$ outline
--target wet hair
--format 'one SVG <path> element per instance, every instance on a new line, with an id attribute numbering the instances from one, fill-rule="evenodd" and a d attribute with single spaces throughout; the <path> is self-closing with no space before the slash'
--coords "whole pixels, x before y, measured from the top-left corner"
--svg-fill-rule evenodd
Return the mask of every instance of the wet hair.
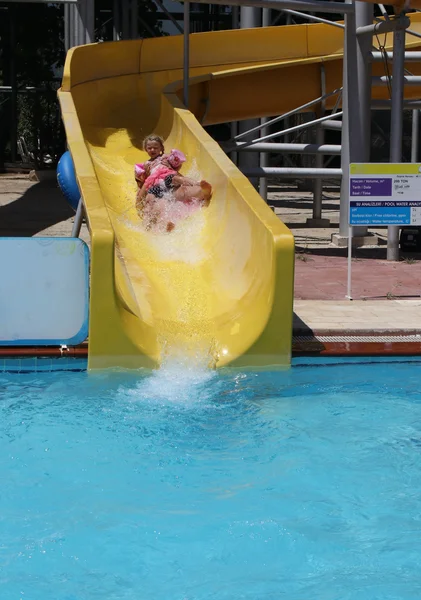
<path id="1" fill-rule="evenodd" d="M 164 152 L 164 141 L 162 137 L 156 134 L 151 134 L 147 136 L 146 136 L 143 141 L 143 148 L 146 152 L 146 145 L 150 142 L 156 142 L 160 144 L 162 149 L 162 152 Z"/>

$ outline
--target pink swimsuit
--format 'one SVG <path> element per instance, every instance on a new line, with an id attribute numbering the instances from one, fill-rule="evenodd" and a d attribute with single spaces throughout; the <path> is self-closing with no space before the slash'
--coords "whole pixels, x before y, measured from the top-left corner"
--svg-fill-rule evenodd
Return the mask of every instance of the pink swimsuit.
<path id="1" fill-rule="evenodd" d="M 161 164 L 154 168 L 153 168 L 150 174 L 146 179 L 144 183 L 145 189 L 149 192 L 151 192 L 151 188 L 158 186 L 165 188 L 165 191 L 172 189 L 172 177 L 178 174 L 177 170 L 171 169 Z"/>
<path id="2" fill-rule="evenodd" d="M 152 161 L 151 160 L 135 165 L 135 178 L 140 181 L 149 171 L 149 174 L 144 181 L 143 184 L 147 192 L 151 192 L 155 196 L 159 198 L 166 192 L 172 188 L 172 177 L 177 174 L 182 165 L 186 160 L 185 155 L 180 150 L 172 149 L 169 154 L 158 157 Z M 161 164 L 164 159 L 170 166 Z M 161 192 L 157 189 L 161 187 Z"/>
<path id="3" fill-rule="evenodd" d="M 177 175 L 182 164 L 186 161 L 186 157 L 181 151 L 172 149 L 170 154 L 160 156 L 152 161 L 150 160 L 144 163 L 135 165 L 135 176 L 138 181 L 143 183 L 143 188 L 147 191 L 149 198 L 146 201 L 143 208 L 143 219 L 152 226 L 158 226 L 160 220 L 162 224 L 175 223 L 191 215 L 201 208 L 202 204 L 198 198 L 177 198 L 172 194 L 176 188 L 173 184 L 173 177 Z M 164 159 L 168 164 L 162 164 Z M 153 196 L 153 201 L 150 197 Z"/>

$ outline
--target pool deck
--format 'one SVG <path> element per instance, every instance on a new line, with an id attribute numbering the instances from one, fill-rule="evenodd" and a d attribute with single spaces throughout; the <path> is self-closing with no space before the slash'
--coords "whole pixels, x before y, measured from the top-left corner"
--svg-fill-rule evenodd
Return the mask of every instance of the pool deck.
<path id="1" fill-rule="evenodd" d="M 338 191 L 331 187 L 324 191 L 323 216 L 331 221 L 328 227 L 316 228 L 307 225 L 306 221 L 311 215 L 312 205 L 310 193 L 278 186 L 270 189 L 269 203 L 294 234 L 296 243 L 293 346 L 295 350 L 328 352 L 340 348 L 344 351 L 370 346 L 372 351 L 379 344 L 399 353 L 421 353 L 421 282 L 420 255 L 407 254 L 398 262 L 387 262 L 386 257 L 386 228 L 378 229 L 379 245 L 354 249 L 352 263 L 352 300 L 346 299 L 347 274 L 347 249 L 334 246 L 331 242 L 331 235 L 338 231 L 339 206 Z M 75 215 L 63 198 L 54 178 L 50 177 L 41 182 L 30 181 L 27 175 L 0 175 L 0 236 L 69 236 Z M 89 232 L 84 224 L 80 237 L 89 244 Z"/>

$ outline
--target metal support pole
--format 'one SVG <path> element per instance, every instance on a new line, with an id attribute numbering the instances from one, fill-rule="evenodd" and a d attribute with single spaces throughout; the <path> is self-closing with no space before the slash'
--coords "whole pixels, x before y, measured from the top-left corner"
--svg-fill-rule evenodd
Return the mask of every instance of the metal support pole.
<path id="1" fill-rule="evenodd" d="M 402 159 L 402 129 L 404 86 L 405 39 L 405 29 L 394 31 L 393 52 L 394 56 L 392 76 L 392 101 L 391 116 L 390 149 L 390 163 L 399 163 Z M 387 253 L 387 260 L 394 261 L 399 261 L 399 226 L 388 226 Z"/>
<path id="2" fill-rule="evenodd" d="M 71 11 L 71 7 L 69 4 L 65 4 L 64 7 L 64 41 L 65 51 L 67 52 L 72 46 L 70 38 L 70 27 Z"/>
<path id="3" fill-rule="evenodd" d="M 231 122 L 230 126 L 231 132 L 231 137 L 233 137 L 237 134 L 238 130 L 238 122 L 234 121 L 235 122 Z M 234 150 L 230 150 L 232 151 L 229 151 L 231 161 L 235 164 L 237 165 L 238 163 L 238 153 Z"/>
<path id="4" fill-rule="evenodd" d="M 349 167 L 351 155 L 350 141 L 351 117 L 356 108 L 356 97 L 355 90 L 358 89 L 356 85 L 357 80 L 356 59 L 356 31 L 355 15 L 345 15 L 345 22 L 344 48 L 343 63 L 343 83 L 342 104 L 344 116 L 342 122 L 341 167 L 343 172 L 340 196 L 340 219 L 339 236 L 346 236 L 348 232 L 349 212 Z M 352 3 L 352 0 L 347 0 L 347 3 Z"/>
<path id="5" fill-rule="evenodd" d="M 78 205 L 77 210 L 75 216 L 74 223 L 72 228 L 71 237 L 78 237 L 80 233 L 81 227 L 83 222 L 84 212 L 84 208 L 82 199 L 80 199 Z"/>
<path id="6" fill-rule="evenodd" d="M 74 17 L 75 45 L 82 45 L 85 43 L 84 26 L 83 27 L 82 13 L 84 9 L 84 1 L 82 0 L 82 3 L 78 3 L 75 7 Z"/>
<path id="7" fill-rule="evenodd" d="M 382 52 L 373 51 L 371 54 L 371 59 L 376 62 L 383 62 L 386 56 L 389 60 L 393 61 L 393 52 L 382 53 Z M 417 51 L 405 51 L 405 62 L 421 62 L 421 52 Z"/>
<path id="8" fill-rule="evenodd" d="M 243 29 L 259 27 L 261 24 L 261 10 L 258 8 L 241 6 L 240 11 L 240 27 Z M 243 170 L 248 169 L 258 168 L 260 163 L 259 156 L 254 154 L 240 154 L 238 158 L 239 167 Z M 238 123 L 239 129 L 239 135 L 248 131 L 256 127 L 260 127 L 261 124 L 259 119 L 253 119 L 249 120 L 241 121 Z M 250 181 L 256 188 L 259 182 L 255 177 Z"/>
<path id="9" fill-rule="evenodd" d="M 357 60 L 358 82 L 358 98 L 360 110 L 359 121 L 360 129 L 360 146 L 359 150 L 362 154 L 358 157 L 359 162 L 370 162 L 371 132 L 371 111 L 370 107 L 371 97 L 371 89 L 372 67 L 368 59 L 369 54 L 372 48 L 372 35 L 357 38 Z M 374 12 L 374 8 L 372 4 L 356 1 L 356 24 L 357 28 L 361 25 L 367 23 L 372 23 Z"/>
<path id="10" fill-rule="evenodd" d="M 368 58 L 373 46 L 372 41 L 372 35 L 359 35 L 357 38 L 357 66 L 358 88 L 359 118 L 360 136 L 359 134 L 358 162 L 370 162 L 371 137 L 371 109 L 370 105 L 371 99 L 372 66 Z M 357 32 L 359 28 L 363 28 L 367 24 L 372 23 L 374 15 L 374 5 L 357 1 L 355 4 L 355 12 Z M 352 233 L 353 237 L 363 237 L 367 235 L 367 227 L 352 227 Z M 354 157 L 351 162 L 354 162 Z"/>
<path id="11" fill-rule="evenodd" d="M 286 153 L 309 154 L 336 155 L 341 155 L 341 146 L 328 144 L 319 145 L 315 144 L 281 143 L 275 143 L 259 143 L 251 146 L 241 147 L 241 144 L 234 145 L 221 143 L 221 146 L 225 149 L 238 147 L 239 151 L 244 152 L 267 152 Z"/>
<path id="12" fill-rule="evenodd" d="M 263 177 L 259 179 L 259 192 L 262 198 L 267 202 L 268 187 L 266 178 Z M 271 19 L 270 15 L 271 13 L 270 9 L 262 9 L 262 27 L 266 27 L 270 26 Z M 264 168 L 269 166 L 269 155 L 266 153 L 261 153 L 259 158 L 260 162 L 260 167 Z M 259 121 L 261 125 L 265 125 L 268 120 L 267 118 L 263 118 Z M 263 136 L 269 131 L 266 127 L 263 127 L 261 131 Z"/>
<path id="13" fill-rule="evenodd" d="M 267 195 L 268 191 L 267 180 L 265 177 L 261 177 L 259 181 L 259 192 L 262 198 L 267 202 Z M 269 157 L 267 153 L 261 153 L 259 159 L 260 157 L 260 167 L 264 168 L 269 166 Z M 261 122 L 263 125 L 266 120 L 266 118 L 261 118 Z M 264 129 L 262 129 L 262 133 L 264 133 L 267 131 Z"/>
<path id="14" fill-rule="evenodd" d="M 388 33 L 396 31 L 400 29 L 405 29 L 409 27 L 410 21 L 408 17 L 403 18 L 405 19 L 392 19 L 394 20 L 381 21 L 377 23 L 359 27 L 358 26 L 356 32 L 358 36 L 366 36 L 370 37 L 374 34 Z M 357 13 L 357 5 L 356 6 L 356 15 Z M 367 3 L 365 6 L 369 6 Z"/>
<path id="15" fill-rule="evenodd" d="M 184 4 L 184 32 L 183 36 L 184 40 L 183 69 L 183 93 L 184 105 L 188 110 L 189 104 L 189 71 L 190 59 L 189 55 L 190 49 L 190 42 L 189 38 L 190 32 L 190 2 L 186 1 Z"/>
<path id="16" fill-rule="evenodd" d="M 349 233 L 349 164 L 353 162 L 368 162 L 370 151 L 370 119 L 371 65 L 367 59 L 367 54 L 372 48 L 372 41 L 370 36 L 361 36 L 357 38 L 356 29 L 372 23 L 373 19 L 373 5 L 356 1 L 355 6 L 355 15 L 350 14 L 345 16 L 345 33 L 343 69 L 343 107 L 344 117 L 342 123 L 342 147 L 341 164 L 343 173 L 341 189 L 340 210 L 340 222 L 339 237 L 347 237 Z M 354 227 L 354 237 L 365 235 L 367 231 L 365 227 Z M 352 3 L 352 0 L 346 0 L 346 4 Z M 336 235 L 331 239 L 335 241 Z"/>
<path id="17" fill-rule="evenodd" d="M 330 168 L 324 168 L 320 169 L 312 168 L 288 167 L 268 167 L 264 168 L 259 167 L 255 168 L 250 168 L 242 170 L 244 174 L 251 177 L 263 177 L 282 176 L 288 178 L 304 178 L 308 179 L 321 178 L 334 178 L 338 179 L 342 177 L 342 169 Z"/>
<path id="18" fill-rule="evenodd" d="M 321 126 L 323 129 L 332 130 L 337 130 L 341 131 L 343 126 L 343 122 L 342 121 L 338 121 L 330 120 L 329 119 L 323 122 L 322 122 Z"/>
<path id="19" fill-rule="evenodd" d="M 13 5 L 9 7 L 9 15 L 10 55 L 10 73 L 11 93 L 10 100 L 11 104 L 10 117 L 10 139 L 11 161 L 16 163 L 17 155 L 18 119 L 17 104 L 17 83 L 16 60 L 16 7 Z"/>
<path id="20" fill-rule="evenodd" d="M 314 181 L 313 196 L 313 206 L 312 219 L 307 219 L 307 222 L 316 225 L 322 220 L 322 211 L 323 189 L 323 182 L 321 178 Z M 316 144 L 323 145 L 324 139 L 324 130 L 319 126 L 316 131 Z M 324 162 L 322 154 L 318 153 L 315 158 L 315 167 L 319 169 L 323 168 L 323 164 Z M 326 220 L 328 224 L 330 220 Z"/>
<path id="21" fill-rule="evenodd" d="M 138 12 L 138 1 L 136 0 L 131 0 L 131 4 L 130 25 L 130 30 L 131 28 L 130 37 L 132 39 L 136 39 L 139 37 L 138 24 L 139 15 Z"/>
<path id="22" fill-rule="evenodd" d="M 91 43 L 95 43 L 95 0 L 85 0 L 85 3 L 82 20 L 83 20 L 85 39 L 85 44 Z"/>
<path id="23" fill-rule="evenodd" d="M 269 27 L 271 24 L 271 10 L 266 8 L 265 8 L 263 9 L 262 10 L 262 27 Z"/>
<path id="24" fill-rule="evenodd" d="M 238 6 L 232 6 L 232 29 L 239 29 L 239 15 L 240 15 Z M 230 126 L 231 132 L 231 139 L 235 139 L 238 134 L 238 121 L 233 121 Z M 238 153 L 234 151 L 230 153 L 230 157 L 233 163 L 237 165 L 238 163 Z"/>
<path id="25" fill-rule="evenodd" d="M 232 29 L 238 29 L 239 27 L 239 16 L 240 18 L 239 7 L 237 6 L 233 6 L 232 9 Z"/>
<path id="26" fill-rule="evenodd" d="M 415 163 L 418 162 L 418 158 L 419 136 L 419 115 L 420 117 L 419 109 L 412 110 L 412 128 L 411 151 L 411 162 Z"/>
<path id="27" fill-rule="evenodd" d="M 421 85 L 421 76 L 404 75 L 403 82 L 404 85 L 413 85 L 417 86 Z M 377 76 L 372 78 L 372 84 L 375 86 L 386 86 L 390 85 L 390 78 L 387 76 Z M 393 81 L 393 74 L 392 79 Z"/>
<path id="28" fill-rule="evenodd" d="M 75 6 L 76 10 L 77 28 L 77 45 L 81 45 L 91 43 L 95 41 L 94 20 L 94 0 L 80 0 L 78 4 Z"/>
<path id="29" fill-rule="evenodd" d="M 348 241 L 347 264 L 347 293 L 345 297 L 350 300 L 352 300 L 352 290 L 351 292 L 352 286 L 352 247 L 353 231 L 353 227 L 349 224 L 348 231 Z"/>
<path id="30" fill-rule="evenodd" d="M 95 27 L 94 16 L 95 0 L 81 0 L 76 4 L 66 5 L 64 13 L 65 28 L 65 45 L 66 51 L 75 46 L 95 42 Z"/>
<path id="31" fill-rule="evenodd" d="M 130 26 L 129 11 L 130 13 L 129 6 L 130 0 L 121 0 L 121 25 L 122 39 L 126 40 L 130 38 Z"/>
<path id="32" fill-rule="evenodd" d="M 120 4 L 119 0 L 113 0 L 113 41 L 117 41 L 121 39 L 121 27 L 120 8 Z"/>
<path id="33" fill-rule="evenodd" d="M 261 24 L 261 10 L 260 8 L 245 6 L 240 6 L 240 24 L 241 28 L 250 28 L 259 27 Z"/>
<path id="34" fill-rule="evenodd" d="M 74 5 L 69 5 L 68 18 L 68 23 L 67 27 L 68 31 L 68 43 L 67 50 L 77 45 L 76 36 L 76 22 L 75 24 L 76 6 Z"/>
<path id="35" fill-rule="evenodd" d="M 312 218 L 307 220 L 307 224 L 315 226 L 328 225 L 330 220 L 326 220 L 326 224 L 322 222 L 322 211 L 323 189 L 323 182 L 321 178 L 314 179 L 313 188 L 313 205 Z M 326 93 L 326 77 L 325 68 L 322 63 L 320 69 L 321 93 L 323 97 Z M 320 125 L 316 130 L 316 144 L 322 146 L 324 142 L 324 130 Z M 315 167 L 318 169 L 322 169 L 324 164 L 323 155 L 319 153 L 315 158 Z M 326 110 L 326 103 L 323 99 L 321 103 L 321 116 L 325 116 Z"/>

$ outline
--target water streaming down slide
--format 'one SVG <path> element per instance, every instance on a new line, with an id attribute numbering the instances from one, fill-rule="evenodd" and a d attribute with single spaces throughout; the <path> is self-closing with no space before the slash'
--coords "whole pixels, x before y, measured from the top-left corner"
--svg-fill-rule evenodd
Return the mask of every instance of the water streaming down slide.
<path id="1" fill-rule="evenodd" d="M 182 36 L 99 44 L 74 48 L 68 53 L 62 87 L 59 95 L 65 127 L 88 217 L 92 246 L 89 352 L 89 368 L 159 366 L 170 347 L 188 356 L 209 356 L 209 363 L 219 367 L 289 365 L 291 352 L 294 251 L 293 237 L 202 126 L 235 120 L 282 114 L 321 95 L 320 62 L 325 65 L 326 91 L 332 91 L 342 84 L 343 31 L 324 25 L 301 25 L 288 27 L 214 32 L 191 35 L 190 112 L 182 105 Z M 142 138 L 153 131 L 165 137 L 167 149 L 180 148 L 188 157 L 185 172 L 210 181 L 215 191 L 210 206 L 185 220 L 171 234 L 146 232 L 134 209 L 135 188 L 133 165 L 147 158 L 142 149 Z M 411 15 L 411 29 L 421 30 L 420 15 Z M 374 98 L 387 98 L 387 87 L 373 89 Z M 421 94 L 417 86 L 409 86 L 406 95 L 415 98 Z M 421 65 L 411 62 L 411 72 L 421 75 Z M 373 73 L 384 74 L 384 65 L 374 64 Z M 332 108 L 338 98 L 333 96 L 327 100 L 327 109 Z M 421 43 L 416 38 L 408 39 L 408 46 L 415 47 Z M 385 44 L 390 47 L 393 35 L 388 35 Z"/>

